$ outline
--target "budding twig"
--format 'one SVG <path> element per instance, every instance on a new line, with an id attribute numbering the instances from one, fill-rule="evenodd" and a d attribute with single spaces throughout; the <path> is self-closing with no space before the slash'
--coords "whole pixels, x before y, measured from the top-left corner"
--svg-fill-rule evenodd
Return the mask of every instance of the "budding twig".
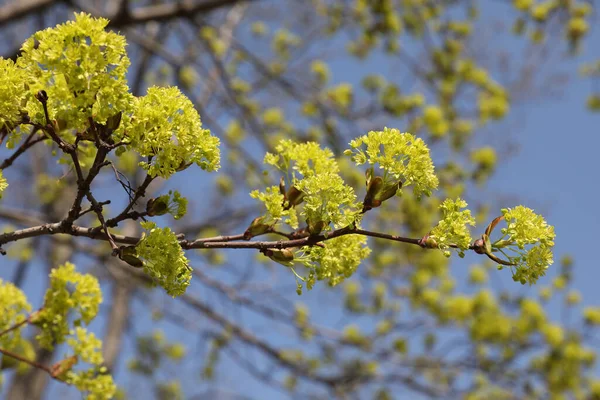
<path id="1" fill-rule="evenodd" d="M 54 378 L 52 371 L 50 368 L 44 365 L 33 360 L 28 360 L 30 359 L 25 358 L 20 355 L 5 349 L 0 348 L 0 353 L 17 360 L 25 363 L 33 367 L 37 368 L 46 372 Z"/>

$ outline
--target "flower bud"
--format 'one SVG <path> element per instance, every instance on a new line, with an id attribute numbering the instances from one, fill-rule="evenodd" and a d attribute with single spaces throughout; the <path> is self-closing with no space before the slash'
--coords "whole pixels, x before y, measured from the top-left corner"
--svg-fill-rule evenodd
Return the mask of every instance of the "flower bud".
<path id="1" fill-rule="evenodd" d="M 438 245 L 434 238 L 428 235 L 426 235 L 421 239 L 419 241 L 419 245 L 424 248 L 435 249 L 433 248 L 438 248 Z"/>
<path id="2" fill-rule="evenodd" d="M 481 238 L 476 240 L 475 241 L 473 244 L 473 250 L 478 254 L 484 254 L 486 253 L 485 244 L 484 240 Z"/>
<path id="3" fill-rule="evenodd" d="M 376 195 L 376 200 L 378 200 L 382 202 L 394 196 L 397 192 L 402 186 L 402 182 L 399 181 L 397 182 L 385 185 L 383 189 Z"/>
<path id="4" fill-rule="evenodd" d="M 161 197 L 151 199 L 147 202 L 146 211 L 149 216 L 158 216 L 166 214 L 168 211 L 168 196 L 159 196 Z"/>
<path id="5" fill-rule="evenodd" d="M 244 233 L 244 240 L 248 240 L 256 236 L 266 233 L 271 229 L 271 225 L 264 223 L 264 216 L 262 216 L 254 219 Z"/>
<path id="6" fill-rule="evenodd" d="M 120 125 L 122 116 L 122 112 L 120 112 L 108 118 L 106 122 L 106 127 L 112 131 L 114 131 L 118 129 Z"/>
<path id="7" fill-rule="evenodd" d="M 312 235 L 317 235 L 323 230 L 326 225 L 326 224 L 323 220 L 313 221 L 307 220 L 308 228 L 309 233 Z"/>
<path id="8" fill-rule="evenodd" d="M 299 190 L 294 186 L 292 186 L 287 192 L 286 196 L 285 196 L 289 203 L 289 207 L 293 207 L 302 203 L 305 196 L 303 192 Z"/>
<path id="9" fill-rule="evenodd" d="M 294 252 L 290 249 L 286 248 L 284 249 L 268 249 L 264 251 L 264 254 L 272 260 L 287 266 L 291 266 L 293 262 L 294 258 Z"/>
<path id="10" fill-rule="evenodd" d="M 51 372 L 51 376 L 56 379 L 60 379 L 60 377 L 71 370 L 73 366 L 77 363 L 78 359 L 79 358 L 75 355 L 67 358 L 59 361 L 50 367 Z"/>
<path id="11" fill-rule="evenodd" d="M 384 184 L 383 180 L 380 176 L 376 176 L 370 180 L 367 188 L 367 192 L 363 201 L 363 208 L 365 211 L 374 208 L 381 206 L 381 201 L 376 199 L 377 193 L 383 189 Z"/>
<path id="12" fill-rule="evenodd" d="M 119 253 L 118 255 L 121 260 L 125 262 L 134 267 L 139 268 L 143 267 L 143 262 L 138 258 L 135 246 L 127 246 L 119 248 Z"/>
<path id="13" fill-rule="evenodd" d="M 35 98 L 39 101 L 43 103 L 44 103 L 48 100 L 48 96 L 46 92 L 47 91 L 41 90 L 36 93 Z"/>
<path id="14" fill-rule="evenodd" d="M 365 211 L 373 208 L 379 207 L 381 203 L 393 197 L 402 186 L 402 182 L 400 181 L 386 184 L 380 176 L 371 177 L 367 173 L 367 193 L 363 202 L 363 208 Z"/>
<path id="15" fill-rule="evenodd" d="M 281 195 L 286 196 L 285 183 L 285 181 L 283 177 L 280 178 L 279 188 Z"/>

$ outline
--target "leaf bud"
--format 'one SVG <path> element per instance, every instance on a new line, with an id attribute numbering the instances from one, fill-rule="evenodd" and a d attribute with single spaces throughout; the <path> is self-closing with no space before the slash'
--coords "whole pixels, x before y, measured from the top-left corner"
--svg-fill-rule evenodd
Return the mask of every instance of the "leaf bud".
<path id="1" fill-rule="evenodd" d="M 61 376 L 70 371 L 77 362 L 79 358 L 75 355 L 67 358 L 59 361 L 50 367 L 51 372 L 51 376 L 55 379 L 60 379 Z"/>
<path id="2" fill-rule="evenodd" d="M 428 249 L 438 248 L 438 245 L 434 238 L 428 235 L 425 235 L 424 237 L 419 240 L 419 245 L 424 248 L 430 248 Z"/>
<path id="3" fill-rule="evenodd" d="M 36 93 L 35 98 L 39 101 L 43 103 L 44 103 L 48 100 L 48 96 L 46 92 L 47 91 L 41 90 Z"/>
<path id="4" fill-rule="evenodd" d="M 138 258 L 135 246 L 128 246 L 119 248 L 119 253 L 118 255 L 121 260 L 134 267 L 139 268 L 143 267 L 143 262 Z"/>
<path id="5" fill-rule="evenodd" d="M 285 265 L 291 265 L 294 259 L 294 252 L 290 249 L 286 248 L 284 249 L 268 249 L 264 251 L 265 255 L 274 261 L 281 263 Z"/>
<path id="6" fill-rule="evenodd" d="M 106 122 L 106 127 L 113 131 L 117 130 L 119 127 L 121 122 L 122 112 L 120 112 L 108 118 Z"/>
<path id="7" fill-rule="evenodd" d="M 307 220 L 308 228 L 309 233 L 312 235 L 317 235 L 323 230 L 326 225 L 325 221 L 319 220 L 315 222 L 314 222 L 310 220 Z"/>
<path id="8" fill-rule="evenodd" d="M 244 233 L 244 240 L 248 240 L 256 236 L 269 232 L 272 226 L 267 224 L 263 221 L 266 219 L 262 216 L 254 219 Z"/>
<path id="9" fill-rule="evenodd" d="M 288 201 L 290 207 L 293 207 L 302 203 L 305 196 L 303 192 L 299 190 L 294 186 L 292 186 L 288 191 L 285 197 Z"/>
<path id="10" fill-rule="evenodd" d="M 285 198 L 286 194 L 285 185 L 285 181 L 283 177 L 280 178 L 279 186 L 280 194 L 284 196 Z"/>
<path id="11" fill-rule="evenodd" d="M 383 179 L 379 176 L 375 176 L 377 177 L 372 178 L 369 183 L 367 187 L 367 192 L 363 201 L 363 208 L 365 211 L 374 208 L 378 207 L 382 204 L 380 200 L 376 200 L 376 196 L 379 191 L 383 188 L 384 184 Z"/>
<path id="12" fill-rule="evenodd" d="M 383 189 L 378 192 L 376 196 L 376 200 L 377 200 L 381 203 L 386 200 L 394 196 L 397 192 L 402 186 L 402 182 L 398 181 L 390 184 L 385 185 Z"/>
<path id="13" fill-rule="evenodd" d="M 166 214 L 168 211 L 168 203 L 169 199 L 165 196 L 161 196 L 159 197 L 150 199 L 147 203 L 146 210 L 149 216 L 158 216 Z"/>

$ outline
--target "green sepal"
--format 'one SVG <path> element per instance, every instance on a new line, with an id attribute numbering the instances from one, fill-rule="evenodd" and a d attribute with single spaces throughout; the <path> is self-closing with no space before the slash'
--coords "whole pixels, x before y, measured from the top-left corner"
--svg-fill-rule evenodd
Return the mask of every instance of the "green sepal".
<path id="1" fill-rule="evenodd" d="M 74 365 L 78 363 L 78 356 L 74 355 L 59 361 L 50 367 L 51 376 L 56 379 L 62 380 L 61 377 L 72 369 Z"/>
<path id="2" fill-rule="evenodd" d="M 374 177 L 367 173 L 367 182 L 368 180 L 367 192 L 363 201 L 363 206 L 365 210 L 367 210 L 378 207 L 385 201 L 396 195 L 397 191 L 403 186 L 401 181 L 390 183 L 385 183 L 382 177 L 378 176 Z"/>
<path id="3" fill-rule="evenodd" d="M 318 235 L 323 230 L 326 225 L 325 221 L 319 220 L 314 222 L 310 220 L 307 220 L 308 230 L 311 235 Z"/>
<path id="4" fill-rule="evenodd" d="M 146 207 L 146 211 L 149 216 L 158 216 L 166 214 L 168 211 L 168 197 L 164 196 L 159 197 L 150 199 L 147 203 Z"/>
<path id="5" fill-rule="evenodd" d="M 279 186 L 280 194 L 286 197 L 285 182 L 284 178 L 282 176 L 280 179 Z"/>
<path id="6" fill-rule="evenodd" d="M 244 233 L 244 240 L 248 240 L 256 236 L 266 233 L 270 231 L 273 226 L 265 223 L 265 217 L 261 216 L 254 219 Z"/>
<path id="7" fill-rule="evenodd" d="M 123 261 L 132 266 L 136 268 L 141 268 L 145 264 L 137 257 L 136 246 L 127 246 L 125 247 L 121 247 L 119 251 L 119 258 Z"/>
<path id="8" fill-rule="evenodd" d="M 108 118 L 106 122 L 106 127 L 113 131 L 117 130 L 119 128 L 121 121 L 122 116 L 122 112 L 120 112 Z"/>
<path id="9" fill-rule="evenodd" d="M 294 186 L 291 186 L 289 190 L 287 192 L 285 196 L 288 201 L 290 207 L 293 207 L 302 203 L 304 199 L 305 194 Z"/>
<path id="10" fill-rule="evenodd" d="M 491 253 L 492 255 L 492 247 L 490 239 L 488 235 L 483 233 L 482 238 L 484 242 L 486 254 L 490 255 Z"/>
<path id="11" fill-rule="evenodd" d="M 402 187 L 402 182 L 399 181 L 394 183 L 388 184 L 386 184 L 382 190 L 378 192 L 375 198 L 377 200 L 381 203 L 386 200 L 396 195 L 397 191 Z"/>
<path id="12" fill-rule="evenodd" d="M 384 188 L 384 182 L 381 176 L 376 176 L 371 179 L 367 188 L 367 192 L 363 201 L 363 206 L 365 210 L 367 210 L 381 206 L 381 201 L 376 199 L 376 195 Z"/>
<path id="13" fill-rule="evenodd" d="M 264 251 L 264 254 L 272 260 L 281 264 L 288 267 L 293 266 L 294 254 L 292 250 L 287 248 L 283 249 L 268 249 Z"/>
<path id="14" fill-rule="evenodd" d="M 369 167 L 365 172 L 365 176 L 366 180 L 365 183 L 367 188 L 368 188 L 370 183 L 374 176 L 374 167 Z"/>

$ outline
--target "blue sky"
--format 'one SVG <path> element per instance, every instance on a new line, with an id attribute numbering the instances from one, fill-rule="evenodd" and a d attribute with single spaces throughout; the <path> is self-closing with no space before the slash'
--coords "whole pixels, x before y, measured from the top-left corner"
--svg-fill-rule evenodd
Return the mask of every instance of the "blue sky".
<path id="1" fill-rule="evenodd" d="M 543 213 L 549 223 L 555 226 L 557 236 L 555 252 L 556 268 L 562 255 L 569 254 L 575 258 L 575 275 L 572 287 L 580 291 L 583 297 L 583 305 L 600 305 L 600 292 L 597 285 L 600 280 L 600 267 L 596 253 L 600 247 L 597 242 L 600 219 L 599 203 L 600 195 L 599 179 L 600 171 L 600 113 L 593 114 L 585 109 L 585 99 L 591 92 L 591 81 L 575 76 L 582 60 L 600 59 L 600 35 L 596 29 L 588 40 L 583 57 L 574 62 L 568 60 L 561 64 L 561 69 L 570 72 L 570 80 L 565 86 L 560 98 L 536 101 L 515 112 L 525 117 L 517 132 L 506 132 L 518 146 L 518 151 L 505 158 L 501 158 L 494 176 L 482 191 L 485 196 L 516 195 L 523 203 Z M 274 399 L 281 397 L 276 392 L 265 391 L 265 387 L 245 376 L 226 376 L 227 361 L 220 375 L 227 384 L 236 385 L 242 382 L 246 386 L 245 393 L 253 398 Z M 308 293 L 301 300 L 316 308 L 330 297 L 341 294 L 341 287 L 337 293 L 318 289 Z M 365 64 L 344 65 L 342 78 L 336 75 L 335 64 L 333 72 L 335 79 L 361 79 Z M 170 326 L 166 331 L 168 335 L 186 342 L 192 349 L 204 347 L 195 337 L 192 341 L 185 331 Z M 470 254 L 465 260 L 453 263 L 453 270 L 458 279 L 466 277 L 467 266 L 480 261 Z M 258 335 L 270 335 L 269 326 L 264 326 L 262 321 L 249 319 L 245 316 L 231 316 L 242 319 L 250 326 L 254 326 Z M 339 329 L 340 316 L 330 311 L 317 316 L 320 322 L 328 322 Z M 552 270 L 537 286 L 516 288 L 525 292 L 536 293 L 540 285 L 549 285 L 553 274 Z M 39 298 L 41 292 L 40 281 L 30 280 L 26 290 Z M 230 256 L 232 262 L 244 263 L 254 253 L 240 252 Z M 507 271 L 491 272 L 507 286 L 514 285 Z M 483 9 L 486 14 L 502 13 L 506 9 L 496 5 L 490 5 Z M 155 324 L 148 320 L 138 326 L 138 332 L 151 331 Z M 550 307 L 552 318 L 559 319 L 561 306 L 553 302 Z M 483 135 L 477 140 L 481 144 L 496 143 L 499 139 Z M 290 276 L 280 273 L 275 276 L 283 280 L 293 289 L 294 283 Z M 124 350 L 123 362 L 133 353 L 129 339 Z M 514 39 L 507 39 L 504 47 L 515 50 L 519 46 Z M 12 276 L 12 268 L 0 270 L 0 277 L 5 279 Z M 193 395 L 193 378 L 187 377 L 187 390 Z M 185 185 L 190 194 L 200 191 L 199 186 Z M 274 342 L 285 343 L 285 337 L 278 331 Z M 377 58 L 367 62 L 369 69 L 376 69 Z M 293 302 L 298 299 L 291 289 L 288 294 Z M 137 301 L 134 310 L 141 310 L 144 305 Z M 94 327 L 102 332 L 101 320 Z M 207 302 L 217 301 L 207 296 Z M 64 389 L 56 386 L 57 393 Z M 40 264 L 33 267 L 42 270 Z"/>

